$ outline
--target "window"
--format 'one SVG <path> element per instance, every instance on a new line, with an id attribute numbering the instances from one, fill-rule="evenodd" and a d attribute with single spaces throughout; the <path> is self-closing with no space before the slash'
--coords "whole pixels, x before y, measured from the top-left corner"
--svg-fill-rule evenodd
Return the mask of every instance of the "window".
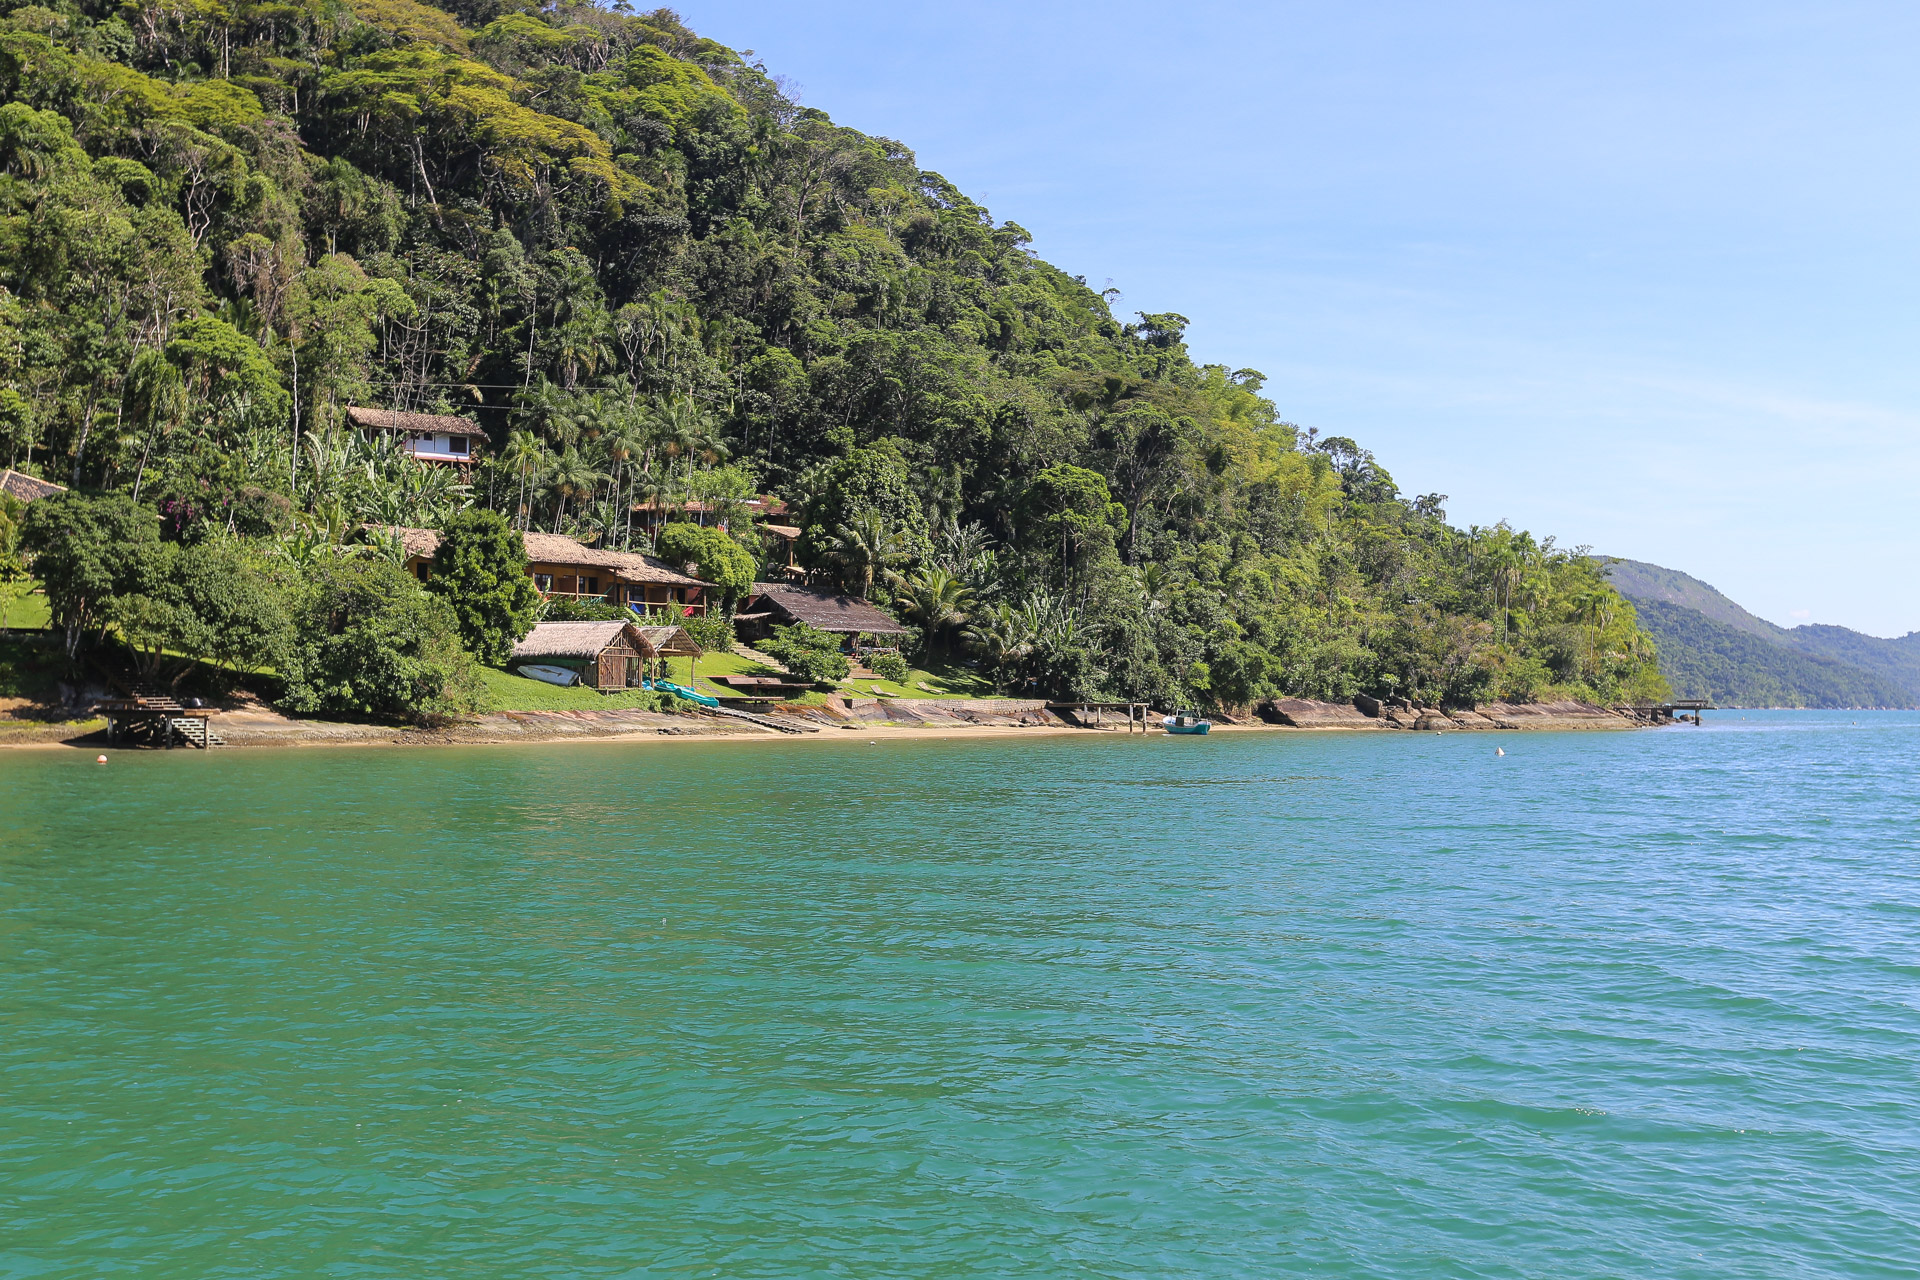
<path id="1" fill-rule="evenodd" d="M 553 588 L 553 575 L 536 573 L 532 575 L 537 590 L 544 594 L 552 593 Z"/>
<path id="2" fill-rule="evenodd" d="M 582 588 L 583 594 L 598 595 L 601 591 L 597 576 L 588 576 L 583 579 L 584 584 Z"/>
<path id="3" fill-rule="evenodd" d="M 449 450 L 453 455 L 466 456 L 469 452 L 469 441 L 467 437 L 450 437 L 448 439 Z"/>

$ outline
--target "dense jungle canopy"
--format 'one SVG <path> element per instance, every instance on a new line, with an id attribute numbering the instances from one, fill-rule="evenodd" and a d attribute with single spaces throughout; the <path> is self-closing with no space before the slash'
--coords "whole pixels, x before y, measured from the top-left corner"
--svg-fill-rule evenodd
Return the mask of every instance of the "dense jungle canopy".
<path id="1" fill-rule="evenodd" d="M 1609 702 L 1661 693 L 1651 641 L 1587 558 L 1508 528 L 1452 529 L 1439 494 L 1408 498 L 1366 448 L 1283 422 L 1256 371 L 1195 362 L 1177 313 L 1116 317 L 1102 292 L 1036 258 L 1021 226 L 995 219 L 896 141 L 863 135 L 791 100 L 765 68 L 687 29 L 673 12 L 488 0 L 71 0 L 6 6 L 0 28 L 0 456 L 11 467 L 154 508 L 162 540 L 256 560 L 263 592 L 342 552 L 363 524 L 445 526 L 468 505 L 603 545 L 648 547 L 634 504 L 725 512 L 751 493 L 774 492 L 793 505 L 805 563 L 916 625 L 926 655 L 976 663 L 1004 688 L 1240 707 L 1277 694 L 1346 698 L 1363 693 L 1454 703 L 1572 694 Z M 492 441 L 470 482 L 365 440 L 343 422 L 347 404 L 468 415 Z M 727 522 L 745 552 L 765 555 L 744 519 Z"/>

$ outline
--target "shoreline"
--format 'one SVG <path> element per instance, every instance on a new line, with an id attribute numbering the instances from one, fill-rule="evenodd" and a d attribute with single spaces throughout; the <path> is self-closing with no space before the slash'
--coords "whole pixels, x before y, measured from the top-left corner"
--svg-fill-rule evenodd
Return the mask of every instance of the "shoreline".
<path id="1" fill-rule="evenodd" d="M 816 732 L 784 733 L 750 724 L 732 724 L 702 716 L 675 716 L 652 712 L 497 712 L 439 730 L 338 722 L 292 720 L 267 713 L 242 711 L 216 715 L 212 725 L 227 741 L 217 751 L 252 751 L 335 747 L 406 748 L 576 744 L 637 744 L 883 741 L 1004 740 L 1063 736 L 1133 738 L 1124 726 L 1079 726 L 1060 720 L 1053 723 L 907 723 L 887 718 L 812 725 Z M 1397 730 L 1379 723 L 1278 724 L 1265 722 L 1213 725 L 1213 734 L 1269 734 L 1378 733 L 1384 736 L 1423 736 L 1428 733 L 1579 732 L 1622 730 L 1646 727 L 1623 717 L 1604 715 L 1585 723 L 1554 722 L 1501 729 L 1464 725 L 1448 729 Z M 150 746 L 110 746 L 100 725 L 79 730 L 79 721 L 21 735 L 22 741 L 0 733 L 0 751 L 70 750 L 131 753 L 166 750 Z M 1173 737 L 1153 724 L 1142 737 Z"/>

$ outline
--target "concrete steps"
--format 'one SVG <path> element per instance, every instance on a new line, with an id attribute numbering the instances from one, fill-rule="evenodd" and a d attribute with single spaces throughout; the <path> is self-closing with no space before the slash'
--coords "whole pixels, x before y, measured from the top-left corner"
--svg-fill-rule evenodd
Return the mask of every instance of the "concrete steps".
<path id="1" fill-rule="evenodd" d="M 743 721 L 784 733 L 794 735 L 819 732 L 818 728 L 798 725 L 771 717 L 729 707 L 699 707 L 699 713 Z"/>
<path id="2" fill-rule="evenodd" d="M 785 666 L 769 655 L 754 649 L 741 642 L 736 641 L 732 648 L 732 653 L 747 660 L 764 665 L 784 674 L 790 674 Z"/>

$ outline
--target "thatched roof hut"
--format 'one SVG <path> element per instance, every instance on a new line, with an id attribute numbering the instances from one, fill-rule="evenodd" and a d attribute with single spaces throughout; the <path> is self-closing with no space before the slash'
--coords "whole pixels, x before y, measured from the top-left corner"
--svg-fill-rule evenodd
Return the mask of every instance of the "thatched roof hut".
<path id="1" fill-rule="evenodd" d="M 771 626 L 802 623 L 824 632 L 853 635 L 866 634 L 878 637 L 911 635 L 913 630 L 865 601 L 844 595 L 818 591 L 790 584 L 756 583 L 736 621 Z"/>
<path id="2" fill-rule="evenodd" d="M 664 656 L 697 656 L 700 650 L 684 628 L 677 626 L 642 626 L 621 620 L 541 622 L 513 648 L 510 663 L 559 666 L 580 672 L 583 685 L 604 690 L 633 687 L 639 684 L 642 663 Z"/>

